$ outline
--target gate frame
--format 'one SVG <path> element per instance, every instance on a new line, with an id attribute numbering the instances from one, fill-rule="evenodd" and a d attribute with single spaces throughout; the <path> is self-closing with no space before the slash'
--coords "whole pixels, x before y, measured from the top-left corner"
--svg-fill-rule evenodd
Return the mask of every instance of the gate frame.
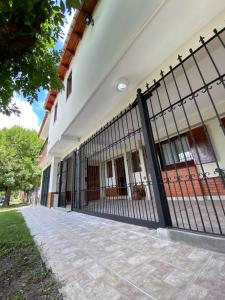
<path id="1" fill-rule="evenodd" d="M 172 223 L 168 204 L 163 183 L 161 172 L 157 156 L 155 149 L 155 143 L 152 128 L 150 122 L 149 112 L 146 101 L 149 95 L 158 86 L 156 85 L 149 91 L 147 95 L 143 95 L 140 88 L 137 91 L 137 99 L 143 133 L 145 144 L 147 158 L 146 162 L 147 166 L 147 172 L 151 175 L 152 185 L 154 193 L 155 201 L 157 209 L 159 222 L 160 227 L 165 227 L 172 226 Z"/>

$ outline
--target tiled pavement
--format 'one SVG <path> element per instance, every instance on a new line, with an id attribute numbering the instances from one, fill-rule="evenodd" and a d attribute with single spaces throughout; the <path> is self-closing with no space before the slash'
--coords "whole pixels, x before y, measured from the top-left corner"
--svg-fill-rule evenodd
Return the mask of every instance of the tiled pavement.
<path id="1" fill-rule="evenodd" d="M 161 240 L 156 237 L 156 231 L 145 228 L 72 212 L 68 213 L 62 210 L 37 206 L 23 209 L 21 210 L 34 238 L 47 262 L 62 284 L 62 292 L 65 299 L 81 300 L 86 299 L 90 300 L 95 299 L 113 300 L 172 299 L 188 300 L 203 299 L 225 300 L 225 255 L 195 248 L 185 244 Z"/>

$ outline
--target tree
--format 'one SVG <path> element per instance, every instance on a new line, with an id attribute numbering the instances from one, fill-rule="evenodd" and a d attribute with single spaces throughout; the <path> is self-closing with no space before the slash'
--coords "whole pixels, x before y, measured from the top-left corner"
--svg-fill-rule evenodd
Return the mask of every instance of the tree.
<path id="1" fill-rule="evenodd" d="M 27 193 L 31 191 L 38 183 L 40 180 L 41 171 L 38 165 L 38 160 L 39 152 L 43 143 L 43 142 L 38 136 L 37 132 L 35 131 L 22 128 L 22 127 L 15 126 L 9 129 L 3 128 L 5 129 L 0 130 L 0 190 L 5 192 L 5 200 L 4 205 L 8 207 L 10 200 L 11 192 L 21 190 Z"/>
<path id="2" fill-rule="evenodd" d="M 72 8 L 80 8 L 83 3 L 88 0 L 0 0 L 0 111 L 8 115 L 12 113 L 19 113 L 18 109 L 12 102 L 12 97 L 14 92 L 21 93 L 31 104 L 34 100 L 38 100 L 38 92 L 40 88 L 47 89 L 53 88 L 60 90 L 63 86 L 57 74 L 57 65 L 59 60 L 60 52 L 54 49 L 55 43 L 62 34 L 62 27 L 65 21 L 65 12 L 70 13 Z"/>

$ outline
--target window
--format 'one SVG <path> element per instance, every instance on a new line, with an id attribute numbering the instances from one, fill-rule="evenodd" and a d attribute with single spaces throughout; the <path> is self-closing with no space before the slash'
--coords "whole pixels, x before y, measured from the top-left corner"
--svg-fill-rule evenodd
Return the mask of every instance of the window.
<path id="1" fill-rule="evenodd" d="M 215 160 L 215 156 L 213 148 L 211 143 L 209 139 L 210 139 L 203 126 L 195 128 L 190 132 L 187 135 L 188 140 L 192 154 L 194 160 L 196 164 L 203 163 L 207 163 L 214 162 Z"/>
<path id="2" fill-rule="evenodd" d="M 54 123 L 57 119 L 57 111 L 58 103 L 56 103 L 54 110 Z"/>
<path id="3" fill-rule="evenodd" d="M 131 153 L 132 169 L 134 173 L 137 172 L 141 172 L 141 168 L 140 161 L 139 153 L 140 152 L 136 151 Z"/>
<path id="4" fill-rule="evenodd" d="M 193 161 L 193 156 L 189 145 L 188 140 L 186 135 L 183 135 L 179 137 L 172 138 L 168 141 L 162 142 L 159 148 L 159 143 L 158 145 L 159 153 L 161 164 L 163 169 L 169 169 L 170 167 L 174 167 L 174 164 L 182 166 L 183 165 L 188 161 Z"/>
<path id="5" fill-rule="evenodd" d="M 72 72 L 71 72 L 68 77 L 67 80 L 67 98 L 68 98 L 72 91 Z"/>
<path id="6" fill-rule="evenodd" d="M 112 166 L 112 161 L 108 161 L 107 164 L 107 177 L 109 178 L 113 177 Z"/>

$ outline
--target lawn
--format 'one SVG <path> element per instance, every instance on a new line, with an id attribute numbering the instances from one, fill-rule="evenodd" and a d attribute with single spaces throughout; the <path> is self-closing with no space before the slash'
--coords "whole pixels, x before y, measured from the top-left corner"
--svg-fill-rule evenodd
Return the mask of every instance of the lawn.
<path id="1" fill-rule="evenodd" d="M 0 299 L 13 299 L 17 300 L 22 299 L 63 299 L 59 292 L 59 283 L 57 283 L 51 271 L 47 269 L 41 258 L 40 254 L 32 238 L 21 214 L 21 213 L 15 210 L 2 210 L 0 212 Z"/>

